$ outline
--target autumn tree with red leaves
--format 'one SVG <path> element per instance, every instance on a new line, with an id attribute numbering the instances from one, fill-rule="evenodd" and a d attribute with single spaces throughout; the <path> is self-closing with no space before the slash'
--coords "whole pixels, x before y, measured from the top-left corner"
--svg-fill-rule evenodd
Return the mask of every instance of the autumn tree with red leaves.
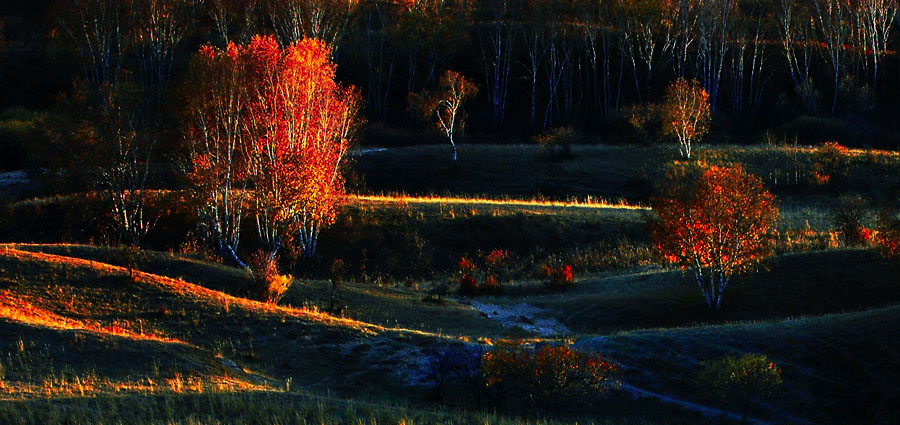
<path id="1" fill-rule="evenodd" d="M 721 310 L 723 293 L 733 275 L 749 271 L 763 259 L 773 254 L 775 239 L 775 226 L 778 216 L 777 200 L 764 186 L 759 178 L 744 171 L 740 164 L 729 167 L 714 166 L 705 169 L 680 167 L 670 171 L 658 197 L 653 199 L 652 206 L 656 216 L 650 223 L 651 235 L 656 248 L 667 262 L 678 265 L 684 270 L 692 269 L 708 308 Z"/>
<path id="2" fill-rule="evenodd" d="M 282 49 L 272 36 L 256 36 L 246 45 L 230 45 L 224 53 L 211 47 L 202 48 L 195 59 L 195 71 L 210 70 L 211 85 L 197 84 L 199 106 L 192 109 L 193 122 L 191 130 L 193 177 L 203 182 L 197 186 L 206 192 L 206 209 L 220 213 L 206 215 L 214 221 L 233 223 L 228 227 L 222 226 L 224 236 L 237 234 L 243 193 L 236 185 L 246 186 L 247 205 L 252 213 L 261 242 L 265 245 L 269 260 L 274 259 L 286 237 L 296 236 L 305 256 L 314 256 L 320 228 L 334 221 L 337 207 L 344 193 L 341 165 L 358 123 L 358 93 L 351 87 L 343 87 L 335 82 L 335 65 L 330 61 L 331 49 L 322 40 L 304 39 Z M 224 196 L 231 192 L 232 206 L 226 208 Z M 236 245 L 237 238 L 223 241 Z"/>
<path id="3" fill-rule="evenodd" d="M 709 131 L 710 109 L 709 95 L 696 80 L 688 81 L 680 77 L 669 86 L 664 97 L 663 106 L 664 126 L 663 130 L 665 135 L 675 136 L 679 143 L 682 156 L 686 159 L 691 158 L 692 142 L 703 137 Z"/>
<path id="4" fill-rule="evenodd" d="M 243 154 L 246 134 L 243 120 L 247 99 L 240 45 L 229 44 L 225 52 L 206 45 L 195 55 L 190 66 L 191 84 L 186 100 L 188 120 L 187 136 L 191 165 L 188 175 L 208 237 L 213 241 L 221 257 L 242 267 L 247 266 L 237 255 L 240 239 L 241 224 L 249 185 L 246 159 Z"/>
<path id="5" fill-rule="evenodd" d="M 454 138 L 455 132 L 463 128 L 465 115 L 462 107 L 465 101 L 476 95 L 478 91 L 477 86 L 468 80 L 461 74 L 447 69 L 440 79 L 440 90 L 436 92 L 427 91 L 422 95 L 411 93 L 409 97 L 410 106 L 423 113 L 426 118 L 435 117 L 435 125 L 446 135 L 452 148 L 452 164 L 456 165 L 457 155 L 457 148 Z"/>

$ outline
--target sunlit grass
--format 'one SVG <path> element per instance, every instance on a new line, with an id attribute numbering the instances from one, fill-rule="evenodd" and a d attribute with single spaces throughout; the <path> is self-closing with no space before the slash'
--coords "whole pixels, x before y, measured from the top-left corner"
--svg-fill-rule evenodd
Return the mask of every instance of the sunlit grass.
<path id="1" fill-rule="evenodd" d="M 288 307 L 237 297 L 177 279 L 161 276 L 95 261 L 72 257 L 36 252 L 18 250 L 9 245 L 4 245 L 0 250 L 0 255 L 25 261 L 38 261 L 74 267 L 85 267 L 97 271 L 124 276 L 128 276 L 134 279 L 135 283 L 141 283 L 153 286 L 175 294 L 218 305 L 225 310 L 232 308 L 241 308 L 256 313 L 264 313 L 291 316 L 331 324 L 335 324 L 362 330 L 369 330 L 373 325 L 345 318 L 335 317 L 314 309 Z"/>
<path id="2" fill-rule="evenodd" d="M 485 205 L 511 207 L 543 207 L 566 208 L 607 209 L 650 210 L 646 206 L 630 204 L 623 200 L 612 202 L 600 199 L 595 199 L 588 197 L 580 199 L 574 199 L 567 201 L 554 201 L 542 199 L 499 199 L 479 197 L 451 197 L 434 195 L 430 196 L 412 196 L 396 194 L 398 195 L 354 195 L 350 197 L 351 200 L 375 202 L 407 204 L 437 204 L 460 205 Z"/>
<path id="3" fill-rule="evenodd" d="M 179 340 L 151 330 L 147 332 L 143 330 L 136 332 L 119 324 L 103 325 L 92 321 L 72 318 L 59 315 L 30 303 L 22 297 L 5 290 L 0 292 L 0 317 L 36 326 L 40 326 L 58 330 L 80 330 L 105 335 L 112 335 L 128 339 L 185 344 Z"/>

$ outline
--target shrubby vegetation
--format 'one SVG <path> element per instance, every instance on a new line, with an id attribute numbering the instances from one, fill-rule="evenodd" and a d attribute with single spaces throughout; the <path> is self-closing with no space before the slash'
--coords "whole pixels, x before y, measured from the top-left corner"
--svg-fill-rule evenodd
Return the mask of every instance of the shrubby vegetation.
<path id="1" fill-rule="evenodd" d="M 543 344 L 532 348 L 517 342 L 499 344 L 484 355 L 483 370 L 486 386 L 495 392 L 502 407 L 510 411 L 521 408 L 523 403 L 540 416 L 559 411 L 576 412 L 594 406 L 615 387 L 617 367 L 597 354 L 581 352 L 567 346 Z"/>
<path id="2" fill-rule="evenodd" d="M 697 378 L 698 385 L 710 394 L 738 408 L 742 416 L 742 423 L 746 424 L 749 411 L 754 401 L 764 400 L 775 395 L 780 390 L 783 383 L 782 370 L 765 355 L 757 354 L 747 354 L 739 356 L 732 356 L 714 361 L 702 363 Z"/>

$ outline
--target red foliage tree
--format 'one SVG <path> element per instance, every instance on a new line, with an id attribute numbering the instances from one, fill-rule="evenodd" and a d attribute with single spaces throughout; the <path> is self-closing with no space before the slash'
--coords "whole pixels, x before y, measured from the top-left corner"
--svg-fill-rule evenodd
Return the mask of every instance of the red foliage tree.
<path id="1" fill-rule="evenodd" d="M 192 83 L 185 99 L 189 116 L 187 134 L 192 166 L 188 174 L 200 209 L 200 215 L 222 258 L 244 267 L 245 263 L 239 259 L 237 252 L 240 240 L 240 231 L 248 185 L 247 159 L 242 155 L 246 140 L 243 122 L 247 100 L 240 46 L 229 44 L 225 52 L 205 45 L 194 57 L 190 67 Z"/>
<path id="2" fill-rule="evenodd" d="M 705 169 L 677 168 L 670 172 L 659 196 L 653 199 L 652 204 L 656 217 L 651 223 L 650 230 L 655 246 L 666 261 L 678 265 L 683 269 L 692 269 L 707 306 L 717 310 L 721 308 L 723 292 L 734 274 L 747 271 L 764 258 L 772 254 L 775 241 L 774 232 L 778 213 L 777 200 L 763 185 L 760 179 L 745 172 L 739 164 L 729 167 L 712 167 Z"/>
<path id="3" fill-rule="evenodd" d="M 337 205 L 345 192 L 340 167 L 358 122 L 358 95 L 353 87 L 342 87 L 335 82 L 335 65 L 330 61 L 331 50 L 324 42 L 314 39 L 305 39 L 281 50 L 273 37 L 255 37 L 247 47 L 250 88 L 247 121 L 252 138 L 247 151 L 254 188 L 255 216 L 261 239 L 269 244 L 273 256 L 277 251 L 283 234 L 296 230 L 305 256 L 314 256 L 320 227 L 334 222 Z"/>
<path id="4" fill-rule="evenodd" d="M 246 46 L 230 45 L 225 53 L 206 46 L 198 53 L 197 68 L 203 70 L 208 62 L 226 70 L 212 72 L 212 88 L 203 89 L 203 84 L 197 85 L 203 94 L 199 103 L 206 99 L 212 106 L 194 109 L 194 132 L 201 135 L 208 133 L 220 140 L 211 146 L 224 146 L 221 157 L 210 155 L 202 145 L 193 159 L 195 175 L 220 194 L 207 197 L 207 204 L 223 202 L 221 194 L 231 190 L 221 180 L 227 176 L 247 185 L 247 194 L 260 239 L 267 247 L 270 258 L 275 257 L 285 237 L 296 234 L 305 256 L 314 256 L 320 227 L 333 222 L 338 204 L 344 193 L 341 164 L 358 121 L 358 95 L 352 87 L 342 87 L 334 81 L 335 65 L 330 61 L 331 50 L 324 42 L 312 39 L 304 39 L 282 49 L 273 37 L 255 36 Z"/>

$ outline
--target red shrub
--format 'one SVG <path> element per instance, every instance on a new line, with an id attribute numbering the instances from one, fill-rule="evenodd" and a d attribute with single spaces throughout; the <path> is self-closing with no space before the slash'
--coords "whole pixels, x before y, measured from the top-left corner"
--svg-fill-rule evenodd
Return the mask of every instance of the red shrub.
<path id="1" fill-rule="evenodd" d="M 498 346 L 484 355 L 482 369 L 487 386 L 498 391 L 500 399 L 505 400 L 517 405 L 523 401 L 529 401 L 537 413 L 556 410 L 565 410 L 589 406 L 598 398 L 606 394 L 615 384 L 616 366 L 596 354 L 578 351 L 566 346 L 552 346 L 546 345 L 532 349 L 517 342 Z"/>
<path id="2" fill-rule="evenodd" d="M 559 287 L 563 287 L 571 285 L 575 283 L 574 273 L 570 264 L 559 266 L 543 265 L 542 270 L 544 277 L 548 279 L 546 283 L 551 286 Z"/>

